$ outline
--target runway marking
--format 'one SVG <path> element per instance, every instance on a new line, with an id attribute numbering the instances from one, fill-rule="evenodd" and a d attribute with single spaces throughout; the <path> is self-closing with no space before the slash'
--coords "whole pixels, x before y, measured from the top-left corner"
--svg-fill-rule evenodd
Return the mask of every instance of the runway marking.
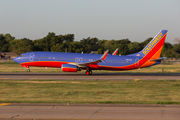
<path id="1" fill-rule="evenodd" d="M 141 79 L 135 79 L 135 81 L 139 81 Z"/>
<path id="2" fill-rule="evenodd" d="M 4 103 L 0 104 L 0 106 L 3 106 L 11 104 L 9 103 Z"/>

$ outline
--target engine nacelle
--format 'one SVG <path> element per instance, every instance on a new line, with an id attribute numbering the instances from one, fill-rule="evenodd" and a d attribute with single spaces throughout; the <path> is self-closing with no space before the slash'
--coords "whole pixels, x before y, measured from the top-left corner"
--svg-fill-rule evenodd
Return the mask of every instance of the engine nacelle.
<path id="1" fill-rule="evenodd" d="M 76 65 L 66 64 L 62 64 L 62 71 L 67 72 L 77 72 L 78 71 L 78 67 Z"/>

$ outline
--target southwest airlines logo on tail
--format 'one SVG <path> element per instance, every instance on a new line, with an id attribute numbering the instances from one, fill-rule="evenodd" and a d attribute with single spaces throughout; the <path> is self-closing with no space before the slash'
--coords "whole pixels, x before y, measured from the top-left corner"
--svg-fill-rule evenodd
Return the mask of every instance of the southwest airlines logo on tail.
<path id="1" fill-rule="evenodd" d="M 146 49 L 145 47 L 145 51 L 144 49 L 143 53 L 145 56 L 156 44 L 157 43 L 159 42 L 159 39 L 160 41 L 163 36 L 162 32 L 161 31 L 157 37 L 155 37 L 155 39 L 151 42 L 153 43 L 150 43 L 147 47 Z"/>
<path id="2" fill-rule="evenodd" d="M 19 57 L 14 58 L 14 61 L 22 65 L 22 67 L 26 67 L 29 69 L 26 71 L 30 72 L 29 66 L 47 67 L 52 67 L 61 68 L 62 71 L 67 72 L 75 72 L 83 70 L 86 70 L 85 74 L 89 75 L 92 74 L 92 70 L 113 70 L 118 71 L 135 69 L 140 68 L 149 67 L 158 64 L 160 64 L 161 60 L 166 59 L 164 58 L 159 58 L 162 50 L 165 39 L 167 34 L 167 30 L 161 30 L 150 42 L 143 50 L 137 53 L 126 55 L 117 56 L 116 53 L 117 55 L 118 47 L 112 55 L 108 55 L 109 50 L 106 51 L 103 55 L 99 54 L 89 54 L 73 53 L 53 52 L 29 52 L 21 54 Z"/>
<path id="3" fill-rule="evenodd" d="M 159 50 L 157 49 L 161 49 L 162 45 L 163 46 L 165 39 L 165 38 L 167 34 L 167 30 L 162 30 L 152 39 L 154 40 L 151 40 L 149 44 L 140 52 L 138 52 L 143 54 L 143 56 L 148 55 L 146 54 L 153 50 L 154 52 L 157 51 Z M 157 45 L 158 47 L 158 48 L 156 47 Z"/>

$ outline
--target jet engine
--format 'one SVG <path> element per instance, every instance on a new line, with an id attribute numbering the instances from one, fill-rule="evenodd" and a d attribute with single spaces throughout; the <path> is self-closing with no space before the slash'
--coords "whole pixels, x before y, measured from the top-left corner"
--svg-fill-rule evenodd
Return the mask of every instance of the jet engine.
<path id="1" fill-rule="evenodd" d="M 76 65 L 68 64 L 62 64 L 62 71 L 65 72 L 77 72 L 78 71 L 78 67 Z"/>

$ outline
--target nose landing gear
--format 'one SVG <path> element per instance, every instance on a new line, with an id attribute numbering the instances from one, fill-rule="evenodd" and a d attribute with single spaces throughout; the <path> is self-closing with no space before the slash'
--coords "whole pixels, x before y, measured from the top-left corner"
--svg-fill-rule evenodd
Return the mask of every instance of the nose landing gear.
<path id="1" fill-rule="evenodd" d="M 30 72 L 30 69 L 27 69 L 27 72 Z"/>

